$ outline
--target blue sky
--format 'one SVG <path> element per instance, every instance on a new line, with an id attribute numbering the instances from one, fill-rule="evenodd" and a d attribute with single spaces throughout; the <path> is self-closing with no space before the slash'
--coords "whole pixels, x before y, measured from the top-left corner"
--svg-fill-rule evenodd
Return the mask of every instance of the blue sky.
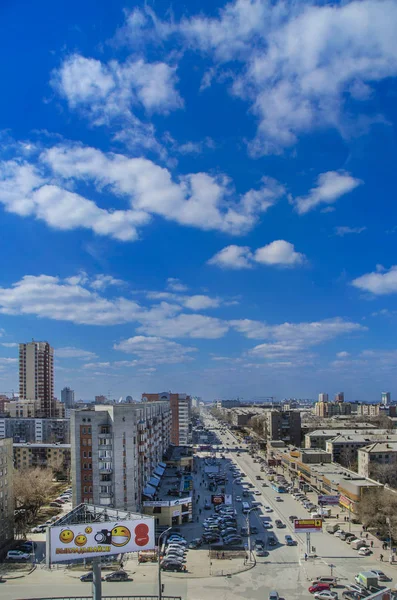
<path id="1" fill-rule="evenodd" d="M 397 259 L 396 255 L 397 211 L 395 200 L 397 98 L 397 5 L 390 1 L 345 2 L 340 4 L 277 2 L 249 0 L 173 3 L 78 2 L 4 3 L 2 5 L 0 126 L 1 134 L 0 181 L 1 252 L 0 301 L 0 393 L 17 389 L 17 343 L 31 338 L 48 340 L 56 349 L 56 391 L 69 384 L 85 400 L 101 393 L 117 396 L 170 389 L 212 398 L 315 397 L 321 390 L 333 394 L 343 389 L 347 399 L 378 400 L 382 391 L 390 390 L 395 398 Z"/>

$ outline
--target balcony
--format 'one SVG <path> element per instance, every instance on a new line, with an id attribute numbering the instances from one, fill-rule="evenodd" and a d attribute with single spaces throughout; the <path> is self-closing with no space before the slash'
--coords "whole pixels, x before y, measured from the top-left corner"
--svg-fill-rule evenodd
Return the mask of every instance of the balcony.
<path id="1" fill-rule="evenodd" d="M 102 432 L 98 433 L 98 438 L 101 439 L 112 439 L 112 434 L 110 433 L 100 433 Z"/>
<path id="2" fill-rule="evenodd" d="M 101 474 L 111 474 L 113 473 L 113 469 L 112 467 L 104 466 L 100 464 L 99 467 L 98 472 Z"/>

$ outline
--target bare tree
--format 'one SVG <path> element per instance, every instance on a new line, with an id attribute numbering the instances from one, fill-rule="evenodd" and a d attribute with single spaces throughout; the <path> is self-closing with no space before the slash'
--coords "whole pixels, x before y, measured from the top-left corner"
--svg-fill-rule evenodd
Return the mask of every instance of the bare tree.
<path id="1" fill-rule="evenodd" d="M 391 530 L 392 538 L 397 539 L 397 494 L 385 489 L 381 487 L 367 489 L 364 494 L 358 506 L 359 517 L 361 522 L 366 526 L 374 529 L 382 536 L 389 536 L 389 529 Z M 390 519 L 390 527 L 388 521 Z"/>
<path id="2" fill-rule="evenodd" d="M 357 458 L 357 451 L 353 449 L 347 448 L 342 448 L 340 452 L 338 462 L 343 466 L 348 469 L 352 470 L 357 471 L 358 467 Z"/>
<path id="3" fill-rule="evenodd" d="M 16 509 L 25 511 L 27 521 L 31 521 L 36 517 L 39 510 L 47 501 L 51 492 L 53 474 L 50 468 L 33 467 L 14 471 L 14 492 Z"/>
<path id="4" fill-rule="evenodd" d="M 370 473 L 370 477 L 383 484 L 386 484 L 392 488 L 397 488 L 397 466 L 394 462 L 387 464 L 375 464 L 371 466 Z"/>

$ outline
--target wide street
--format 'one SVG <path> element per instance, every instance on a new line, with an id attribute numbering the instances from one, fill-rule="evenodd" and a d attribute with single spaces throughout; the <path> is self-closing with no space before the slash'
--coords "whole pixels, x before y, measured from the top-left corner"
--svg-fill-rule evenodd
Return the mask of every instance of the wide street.
<path id="1" fill-rule="evenodd" d="M 280 543 L 274 548 L 268 548 L 270 554 L 264 558 L 256 557 L 256 563 L 250 570 L 227 577 L 206 577 L 207 571 L 193 570 L 187 574 L 170 574 L 164 572 L 162 578 L 166 595 L 177 595 L 185 599 L 197 600 L 208 599 L 208 591 L 219 599 L 247 599 L 260 600 L 267 599 L 269 591 L 275 589 L 286 600 L 294 600 L 312 597 L 307 590 L 311 580 L 318 576 L 331 574 L 331 564 L 333 573 L 340 580 L 339 600 L 345 584 L 353 583 L 355 573 L 373 568 L 380 568 L 393 578 L 397 567 L 382 563 L 375 557 L 362 557 L 346 543 L 325 532 L 311 535 L 311 545 L 315 547 L 316 558 L 305 561 L 306 536 L 295 534 L 288 518 L 291 514 L 308 519 L 309 513 L 289 494 L 282 494 L 282 502 L 275 501 L 277 494 L 270 486 L 262 487 L 263 479 L 267 484 L 266 474 L 260 471 L 260 463 L 253 463 L 253 458 L 245 451 L 238 456 L 235 447 L 243 445 L 228 431 L 222 434 L 218 428 L 216 432 L 222 446 L 226 448 L 225 459 L 221 461 L 222 467 L 229 475 L 226 491 L 234 496 L 234 503 L 238 513 L 238 523 L 240 527 L 245 525 L 245 517 L 242 513 L 242 503 L 236 501 L 236 496 L 242 496 L 243 488 L 236 483 L 232 484 L 232 476 L 229 469 L 233 462 L 246 476 L 243 481 L 251 484 L 262 494 L 249 497 L 248 501 L 258 500 L 263 506 L 251 513 L 251 525 L 258 527 L 258 534 L 251 535 L 253 542 L 257 537 L 267 541 L 267 534 L 262 524 L 263 516 L 271 517 L 273 528 L 268 535 L 276 535 Z M 31 574 L 20 579 L 10 580 L 1 585 L 1 598 L 5 600 L 28 598 L 82 596 L 91 594 L 91 584 L 82 582 L 62 568 L 48 570 L 40 566 Z M 134 581 L 126 583 L 103 583 L 103 595 L 157 595 L 156 565 L 138 566 L 135 559 L 131 559 L 126 566 Z M 205 499 L 210 500 L 211 493 L 203 482 L 204 457 L 195 460 L 199 470 L 194 480 L 196 495 L 201 497 L 194 507 L 194 522 L 180 529 L 188 539 L 199 536 L 202 531 L 201 523 L 210 512 L 203 509 Z M 189 550 L 188 566 L 190 559 L 208 564 L 208 549 Z M 289 534 L 299 543 L 295 546 L 285 546 L 284 535 Z M 277 517 L 287 525 L 285 529 L 277 529 L 274 524 Z M 207 418 L 206 425 L 217 426 L 216 422 Z M 270 506 L 274 511 L 267 514 L 264 510 L 264 506 Z M 359 532 L 361 526 L 353 525 L 351 530 Z M 260 481 L 256 480 L 257 475 L 264 478 Z M 213 572 L 219 572 L 214 564 Z"/>

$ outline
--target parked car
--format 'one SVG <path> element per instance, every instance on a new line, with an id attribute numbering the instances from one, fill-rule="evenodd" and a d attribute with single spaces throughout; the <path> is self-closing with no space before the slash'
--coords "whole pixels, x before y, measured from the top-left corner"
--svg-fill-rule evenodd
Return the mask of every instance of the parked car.
<path id="1" fill-rule="evenodd" d="M 236 500 L 237 502 L 241 502 L 242 500 L 241 496 L 237 495 L 239 496 L 236 496 Z"/>
<path id="2" fill-rule="evenodd" d="M 7 552 L 7 559 L 10 560 L 15 560 L 19 561 L 23 560 L 27 560 L 30 558 L 30 554 L 19 550 L 11 550 Z"/>
<path id="3" fill-rule="evenodd" d="M 268 521 L 263 521 L 262 523 L 264 528 L 267 529 L 272 529 L 272 523 Z"/>
<path id="4" fill-rule="evenodd" d="M 296 519 L 297 521 L 298 517 L 294 515 L 290 515 L 289 518 L 289 520 L 292 524 Z"/>
<path id="5" fill-rule="evenodd" d="M 347 584 L 347 586 L 348 590 L 352 591 L 358 594 L 362 597 L 366 597 L 366 596 L 370 595 L 370 592 L 363 587 L 357 584 Z"/>
<path id="6" fill-rule="evenodd" d="M 314 583 L 316 584 L 312 584 L 308 589 L 309 592 L 313 594 L 319 592 L 325 591 L 326 590 L 330 590 L 330 585 L 327 583 Z"/>
<path id="7" fill-rule="evenodd" d="M 129 580 L 129 576 L 126 572 L 122 570 L 118 570 L 108 574 L 103 577 L 104 581 L 127 581 Z"/>
<path id="8" fill-rule="evenodd" d="M 379 581 L 391 581 L 391 578 L 388 576 L 382 571 L 375 569 L 371 569 L 371 572 L 375 574 L 378 578 Z"/>
<path id="9" fill-rule="evenodd" d="M 30 548 L 30 550 L 38 548 L 37 547 L 37 543 L 33 541 L 27 540 L 24 541 L 24 542 L 19 545 L 18 546 L 16 549 L 19 549 L 23 547 Z"/>
<path id="10" fill-rule="evenodd" d="M 63 505 L 59 502 L 57 501 L 53 501 L 49 503 L 50 508 L 51 507 L 55 507 L 59 508 Z"/>
<path id="11" fill-rule="evenodd" d="M 277 528 L 285 528 L 286 526 L 280 519 L 276 519 L 275 522 Z"/>
<path id="12" fill-rule="evenodd" d="M 313 597 L 317 600 L 338 600 L 338 596 L 337 592 L 329 591 L 325 590 L 325 591 L 315 593 Z"/>
<path id="13" fill-rule="evenodd" d="M 196 549 L 202 545 L 202 539 L 200 538 L 195 538 L 188 544 L 188 548 L 192 549 Z"/>
<path id="14" fill-rule="evenodd" d="M 39 525 L 32 528 L 31 531 L 33 533 L 41 533 L 45 532 L 48 526 L 47 524 L 42 524 L 44 525 Z"/>
<path id="15" fill-rule="evenodd" d="M 264 547 L 260 547 L 256 549 L 256 555 L 259 557 L 265 557 L 269 555 L 269 552 L 264 549 Z"/>
<path id="16" fill-rule="evenodd" d="M 93 572 L 91 571 L 87 573 L 80 576 L 80 581 L 85 582 L 92 582 L 93 580 Z"/>
<path id="17" fill-rule="evenodd" d="M 186 571 L 186 566 L 178 562 L 174 561 L 162 561 L 161 565 L 160 566 L 162 570 L 171 571 L 177 572 Z"/>
<path id="18" fill-rule="evenodd" d="M 269 592 L 268 600 L 279 600 L 279 596 L 278 592 L 273 590 Z"/>
<path id="19" fill-rule="evenodd" d="M 337 585 L 337 580 L 335 577 L 329 576 L 320 576 L 316 578 L 312 581 L 312 585 L 315 585 L 319 583 L 324 583 L 328 584 L 331 589 L 335 586 Z"/>

